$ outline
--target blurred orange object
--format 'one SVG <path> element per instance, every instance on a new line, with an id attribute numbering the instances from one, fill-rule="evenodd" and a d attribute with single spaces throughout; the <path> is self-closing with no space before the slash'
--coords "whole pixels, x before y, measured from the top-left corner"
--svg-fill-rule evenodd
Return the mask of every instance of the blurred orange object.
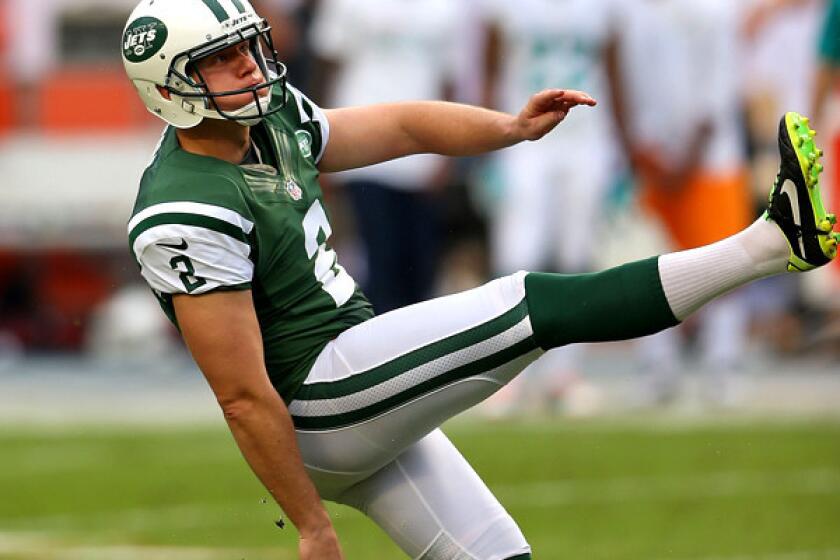
<path id="1" fill-rule="evenodd" d="M 11 78 L 6 68 L 9 44 L 10 20 L 7 16 L 10 10 L 7 2 L 0 1 L 0 136 L 9 131 L 13 125 L 14 115 L 13 111 L 14 103 L 14 89 Z"/>
<path id="2" fill-rule="evenodd" d="M 682 250 L 709 244 L 734 234 L 748 226 L 754 218 L 746 173 L 738 171 L 727 174 L 707 172 L 698 172 L 679 189 L 665 188 L 650 184 L 643 185 L 642 199 L 646 208 L 654 212 L 669 233 L 676 249 Z"/>
<path id="3" fill-rule="evenodd" d="M 15 91 L 10 78 L 0 70 L 0 136 L 8 132 L 12 127 L 14 119 L 13 106 L 14 108 Z"/>
<path id="4" fill-rule="evenodd" d="M 106 253 L 89 253 L 66 249 L 52 249 L 28 251 L 17 251 L 0 248 L 0 331 L 11 331 L 26 348 L 46 350 L 79 350 L 82 346 L 90 316 L 94 309 L 111 295 L 116 288 L 113 270 L 109 264 L 114 260 Z"/>
<path id="5" fill-rule="evenodd" d="M 840 215 L 840 131 L 831 138 L 830 154 L 833 172 L 830 178 L 828 187 L 829 193 L 829 210 Z M 840 257 L 830 265 L 834 273 L 834 277 L 837 282 L 840 282 Z"/>
<path id="6" fill-rule="evenodd" d="M 93 132 L 115 132 L 140 126 L 153 118 L 147 112 L 121 68 L 65 68 L 49 75 L 41 85 L 38 95 L 39 117 L 38 124 L 45 132 L 62 133 Z"/>

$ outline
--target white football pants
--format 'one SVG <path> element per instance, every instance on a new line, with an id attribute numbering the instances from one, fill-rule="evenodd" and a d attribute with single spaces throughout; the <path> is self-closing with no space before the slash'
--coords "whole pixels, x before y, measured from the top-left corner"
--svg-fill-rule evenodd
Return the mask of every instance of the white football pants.
<path id="1" fill-rule="evenodd" d="M 498 155 L 504 188 L 501 198 L 495 206 L 490 224 L 492 267 L 496 274 L 508 274 L 517 270 L 552 270 L 565 273 L 587 272 L 592 268 L 598 237 L 595 233 L 599 223 L 598 213 L 603 211 L 605 198 L 615 174 L 610 155 L 609 144 L 598 138 L 602 135 L 586 132 L 588 138 L 572 142 L 549 138 L 547 144 L 524 143 L 502 151 Z M 584 347 L 565 347 L 550 351 L 527 371 L 522 379 L 550 390 L 561 381 L 558 375 L 578 369 Z M 600 146 L 594 154 L 591 146 Z"/>
<path id="2" fill-rule="evenodd" d="M 357 508 L 378 523 L 411 558 L 427 560 L 503 560 L 528 554 L 530 549 L 520 529 L 457 450 L 437 428 L 447 420 L 492 395 L 542 353 L 534 341 L 525 295 L 524 273 L 520 272 L 466 292 L 432 300 L 389 312 L 347 330 L 323 349 L 299 393 L 289 407 L 295 422 L 299 444 L 307 469 L 323 498 Z"/>

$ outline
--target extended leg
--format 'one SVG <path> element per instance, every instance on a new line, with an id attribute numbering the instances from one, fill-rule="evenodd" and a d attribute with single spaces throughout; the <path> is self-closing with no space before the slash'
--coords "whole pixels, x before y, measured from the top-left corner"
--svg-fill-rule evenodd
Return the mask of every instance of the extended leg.
<path id="1" fill-rule="evenodd" d="M 794 113 L 788 113 L 780 124 L 779 143 L 782 160 L 777 181 L 771 193 L 768 209 L 764 216 L 742 232 L 711 245 L 630 264 L 596 274 L 568 276 L 530 273 L 526 278 L 526 291 L 535 338 L 543 350 L 575 342 L 616 340 L 648 335 L 676 324 L 713 299 L 753 280 L 787 271 L 806 271 L 825 264 L 836 256 L 839 234 L 831 232 L 836 219 L 824 209 L 817 180 L 821 167 L 817 162 L 821 153 L 814 144 L 807 120 Z"/>
<path id="2" fill-rule="evenodd" d="M 803 130 L 796 147 L 784 152 L 780 178 L 771 195 L 768 214 L 741 233 L 709 246 L 634 263 L 599 273 L 583 275 L 519 274 L 497 280 L 474 290 L 400 309 L 348 329 L 322 351 L 304 385 L 290 405 L 305 462 L 314 469 L 368 476 L 448 419 L 486 398 L 538 356 L 540 350 L 575 342 L 618 340 L 650 334 L 674 325 L 709 300 L 751 280 L 790 269 L 802 270 L 828 263 L 836 254 L 837 235 L 831 232 L 834 219 L 823 210 L 815 177 L 817 156 L 805 124 L 788 115 L 782 124 L 781 140 L 787 147 L 794 146 L 793 131 Z"/>
<path id="3" fill-rule="evenodd" d="M 473 290 L 432 300 L 381 315 L 345 331 L 321 352 L 304 384 L 290 405 L 305 463 L 311 467 L 327 471 L 367 476 L 392 460 L 408 446 L 422 438 L 450 418 L 487 398 L 514 377 L 541 353 L 533 337 L 525 296 L 524 277 L 523 273 L 496 280 Z"/>

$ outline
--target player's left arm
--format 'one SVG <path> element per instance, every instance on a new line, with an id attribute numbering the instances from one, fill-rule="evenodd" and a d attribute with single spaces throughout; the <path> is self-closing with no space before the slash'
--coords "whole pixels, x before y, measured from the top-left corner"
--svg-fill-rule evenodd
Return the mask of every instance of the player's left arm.
<path id="1" fill-rule="evenodd" d="M 587 93 L 571 90 L 549 89 L 535 94 L 517 116 L 472 106 L 437 101 L 397 103 L 338 109 L 326 111 L 330 129 L 329 140 L 319 166 L 322 171 L 331 172 L 361 167 L 413 154 L 432 153 L 450 156 L 470 156 L 505 148 L 526 140 L 538 140 L 555 128 L 566 116 L 573 107 L 580 105 L 594 106 L 596 102 Z"/>

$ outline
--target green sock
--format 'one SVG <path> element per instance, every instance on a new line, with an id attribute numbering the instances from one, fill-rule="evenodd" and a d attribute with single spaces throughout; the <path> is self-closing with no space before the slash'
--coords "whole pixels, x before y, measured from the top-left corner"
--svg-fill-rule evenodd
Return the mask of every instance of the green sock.
<path id="1" fill-rule="evenodd" d="M 658 256 L 596 273 L 572 275 L 530 273 L 525 278 L 526 298 L 536 342 L 545 350 L 571 343 L 613 341 L 650 335 L 678 324 L 664 294 L 658 270 Z"/>

